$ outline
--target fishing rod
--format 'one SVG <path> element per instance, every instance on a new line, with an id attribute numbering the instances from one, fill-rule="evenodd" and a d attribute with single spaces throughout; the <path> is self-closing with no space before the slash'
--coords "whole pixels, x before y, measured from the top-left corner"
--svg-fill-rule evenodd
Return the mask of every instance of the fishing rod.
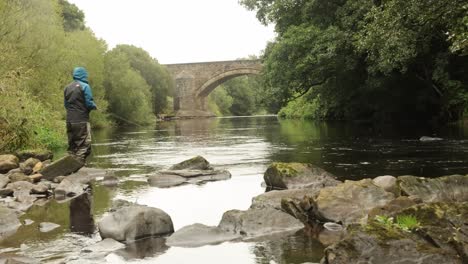
<path id="1" fill-rule="evenodd" d="M 107 113 L 110 115 L 111 115 L 116 118 L 126 122 L 130 124 L 131 124 L 135 125 L 139 127 L 143 127 L 143 125 L 139 124 L 124 118 L 120 116 L 110 112 Z"/>

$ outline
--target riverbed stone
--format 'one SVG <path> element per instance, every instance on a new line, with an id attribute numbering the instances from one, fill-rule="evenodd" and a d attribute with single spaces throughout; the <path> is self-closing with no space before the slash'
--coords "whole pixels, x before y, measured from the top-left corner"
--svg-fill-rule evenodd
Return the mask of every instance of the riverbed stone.
<path id="1" fill-rule="evenodd" d="M 105 257 L 107 255 L 112 252 L 116 251 L 120 249 L 125 248 L 125 244 L 119 242 L 113 239 L 109 238 L 106 238 L 101 241 L 95 244 L 86 247 L 82 249 L 82 252 L 86 254 L 81 257 L 83 257 L 87 259 L 97 259 Z"/>
<path id="2" fill-rule="evenodd" d="M 298 220 L 285 212 L 271 208 L 263 208 L 261 209 L 249 209 L 245 211 L 237 210 L 231 210 L 224 213 L 218 227 L 227 232 L 234 234 L 243 236 L 245 238 L 250 238 L 268 235 L 275 233 L 285 232 L 302 229 L 305 226 Z"/>
<path id="3" fill-rule="evenodd" d="M 61 179 L 59 185 L 54 188 L 54 195 L 56 199 L 64 201 L 80 195 L 86 191 L 90 183 L 91 182 L 100 177 L 104 177 L 109 175 L 108 171 L 102 169 L 90 168 L 83 167 L 78 171 L 68 176 L 64 177 L 56 177 L 56 181 L 57 180 Z"/>
<path id="4" fill-rule="evenodd" d="M 398 177 L 398 186 L 403 194 L 409 196 L 416 196 L 425 202 L 461 202 L 468 201 L 468 175 L 451 175 L 437 178 L 426 178 L 411 176 L 402 176 Z"/>
<path id="5" fill-rule="evenodd" d="M 0 241 L 1 241 L 10 236 L 14 234 L 21 225 L 21 223 L 19 220 L 17 215 L 14 210 L 1 206 L 0 207 Z"/>
<path id="6" fill-rule="evenodd" d="M 21 172 L 17 172 L 13 173 L 7 175 L 9 175 L 10 182 L 17 182 L 22 181 L 33 182 L 33 180 L 25 174 Z"/>
<path id="7" fill-rule="evenodd" d="M 10 181 L 9 177 L 3 174 L 0 174 L 0 189 L 4 188 Z"/>
<path id="8" fill-rule="evenodd" d="M 159 173 L 155 175 L 153 175 L 148 177 L 148 182 L 150 186 L 162 188 L 177 186 L 187 182 L 187 179 L 181 176 L 168 174 L 163 174 Z"/>
<path id="9" fill-rule="evenodd" d="M 295 198 L 300 199 L 305 196 L 314 197 L 319 191 L 318 189 L 310 188 L 303 189 L 279 190 L 275 190 L 264 193 L 257 196 L 252 199 L 252 203 L 250 208 L 258 208 L 256 209 L 265 208 L 273 208 L 278 210 L 282 210 L 281 205 L 281 200 L 288 198 Z"/>
<path id="10" fill-rule="evenodd" d="M 10 254 L 6 253 L 4 254 L 0 254 L 0 264 L 39 264 L 40 262 L 39 260 L 32 258 L 15 254 Z"/>
<path id="11" fill-rule="evenodd" d="M 51 180 L 58 176 L 66 176 L 76 172 L 84 166 L 84 163 L 70 155 L 68 155 L 58 160 L 43 168 L 40 172 L 44 177 L 44 179 Z"/>
<path id="12" fill-rule="evenodd" d="M 112 238 L 118 241 L 124 241 L 129 242 L 141 238 L 151 236 L 162 236 L 170 234 L 174 232 L 173 224 L 169 215 L 165 212 L 163 210 L 142 205 L 133 204 L 128 206 L 124 206 L 119 208 L 113 212 L 109 213 L 100 220 L 98 226 L 102 238 Z"/>
<path id="13" fill-rule="evenodd" d="M 180 229 L 166 239 L 166 243 L 168 246 L 183 247 L 198 247 L 206 245 L 212 245 L 240 238 L 241 237 L 239 234 L 235 234 L 231 232 L 227 232 L 219 227 L 209 226 L 197 223 L 192 225 L 186 226 Z"/>
<path id="14" fill-rule="evenodd" d="M 7 154 L 5 155 L 0 155 L 0 173 L 4 174 L 10 171 L 11 170 L 19 167 L 19 160 L 15 155 Z"/>
<path id="15" fill-rule="evenodd" d="M 321 188 L 329 186 L 336 186 L 339 182 L 334 175 L 312 164 L 298 163 L 283 163 L 277 162 L 270 165 L 264 173 L 264 180 L 268 187 L 275 189 L 289 189 L 312 188 Z"/>
<path id="16" fill-rule="evenodd" d="M 197 156 L 190 159 L 181 162 L 170 167 L 169 170 L 211 170 L 212 168 L 207 160 L 201 156 Z"/>
<path id="17" fill-rule="evenodd" d="M 372 180 L 375 185 L 380 187 L 384 189 L 385 191 L 393 193 L 396 195 L 398 195 L 399 191 L 397 184 L 397 178 L 393 176 L 389 175 L 385 175 L 383 176 L 379 176 L 375 178 Z"/>
<path id="18" fill-rule="evenodd" d="M 20 164 L 20 168 L 23 173 L 27 175 L 29 175 L 33 172 L 33 168 L 41 161 L 35 158 L 30 158 Z"/>
<path id="19" fill-rule="evenodd" d="M 43 161 L 48 160 L 52 160 L 53 156 L 53 154 L 51 151 L 47 150 L 24 150 L 16 153 L 16 155 L 19 159 L 20 161 L 24 161 L 30 158 L 34 158 L 39 160 L 43 162 Z"/>

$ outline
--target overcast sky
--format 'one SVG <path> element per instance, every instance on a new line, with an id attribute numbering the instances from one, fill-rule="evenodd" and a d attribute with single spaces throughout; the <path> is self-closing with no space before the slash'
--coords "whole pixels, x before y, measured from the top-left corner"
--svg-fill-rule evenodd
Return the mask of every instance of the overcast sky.
<path id="1" fill-rule="evenodd" d="M 273 26 L 265 27 L 257 20 L 253 11 L 249 11 L 238 4 L 238 0 L 68 0 L 76 5 L 85 12 L 87 26 L 95 32 L 96 36 L 105 40 L 111 48 L 118 44 L 131 44 L 145 49 L 162 64 L 229 60 L 233 60 L 251 55 L 259 55 L 265 47 L 267 42 L 274 39 Z"/>

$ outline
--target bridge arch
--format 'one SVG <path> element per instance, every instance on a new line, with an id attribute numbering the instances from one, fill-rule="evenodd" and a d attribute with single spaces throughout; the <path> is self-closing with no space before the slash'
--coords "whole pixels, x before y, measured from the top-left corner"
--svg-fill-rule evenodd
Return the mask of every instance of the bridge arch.
<path id="1" fill-rule="evenodd" d="M 244 69 L 238 69 L 230 71 L 224 72 L 215 76 L 214 76 L 205 83 L 197 90 L 196 95 L 198 97 L 205 97 L 209 95 L 214 89 L 223 83 L 233 78 L 245 75 L 259 75 L 261 71 L 258 69 L 246 68 Z"/>
<path id="2" fill-rule="evenodd" d="M 175 83 L 174 106 L 174 110 L 177 117 L 198 117 L 215 116 L 207 108 L 207 97 L 216 87 L 232 78 L 245 75 L 260 74 L 262 67 L 261 60 L 236 60 L 234 61 L 200 62 L 196 63 L 173 64 L 165 65 L 168 70 L 171 74 Z"/>

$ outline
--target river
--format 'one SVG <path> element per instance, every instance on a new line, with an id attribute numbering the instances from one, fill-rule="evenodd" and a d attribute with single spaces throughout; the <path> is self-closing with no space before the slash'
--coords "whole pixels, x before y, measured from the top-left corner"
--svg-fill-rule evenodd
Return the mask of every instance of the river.
<path id="1" fill-rule="evenodd" d="M 252 198 L 264 192 L 263 174 L 270 163 L 275 161 L 312 163 L 321 167 L 343 179 L 355 180 L 383 175 L 414 175 L 428 177 L 468 173 L 468 126 L 460 124 L 436 128 L 422 125 L 388 126 L 375 127 L 369 124 L 318 122 L 291 120 L 280 120 L 273 116 L 219 118 L 162 122 L 153 127 L 124 128 L 93 131 L 93 152 L 89 159 L 89 166 L 111 170 L 120 180 L 118 187 L 105 187 L 98 184 L 93 185 L 90 226 L 95 224 L 110 207 L 112 200 L 123 199 L 159 208 L 165 211 L 171 216 L 176 230 L 194 223 L 217 225 L 225 211 L 232 209 L 246 210 L 250 206 Z M 196 248 L 167 247 L 160 238 L 147 239 L 110 255 L 105 258 L 108 263 L 246 263 L 289 263 L 319 262 L 324 248 L 319 241 L 301 231 L 285 236 L 272 237 L 262 241 L 232 242 Z M 72 224 L 76 216 L 75 205 L 52 201 L 43 206 L 35 206 L 20 219 L 32 219 L 36 224 L 21 227 L 17 234 L 0 243 L 0 252 L 17 252 L 40 259 L 45 263 L 56 263 L 81 259 L 81 248 L 101 240 L 94 228 L 76 230 Z M 150 187 L 146 182 L 146 176 L 196 155 L 201 155 L 217 168 L 229 170 L 233 176 L 230 180 L 194 185 L 186 185 L 169 188 Z M 39 233 L 36 225 L 41 222 L 53 222 L 62 226 L 50 233 Z M 422 136 L 441 137 L 443 141 L 423 142 L 418 139 Z"/>

